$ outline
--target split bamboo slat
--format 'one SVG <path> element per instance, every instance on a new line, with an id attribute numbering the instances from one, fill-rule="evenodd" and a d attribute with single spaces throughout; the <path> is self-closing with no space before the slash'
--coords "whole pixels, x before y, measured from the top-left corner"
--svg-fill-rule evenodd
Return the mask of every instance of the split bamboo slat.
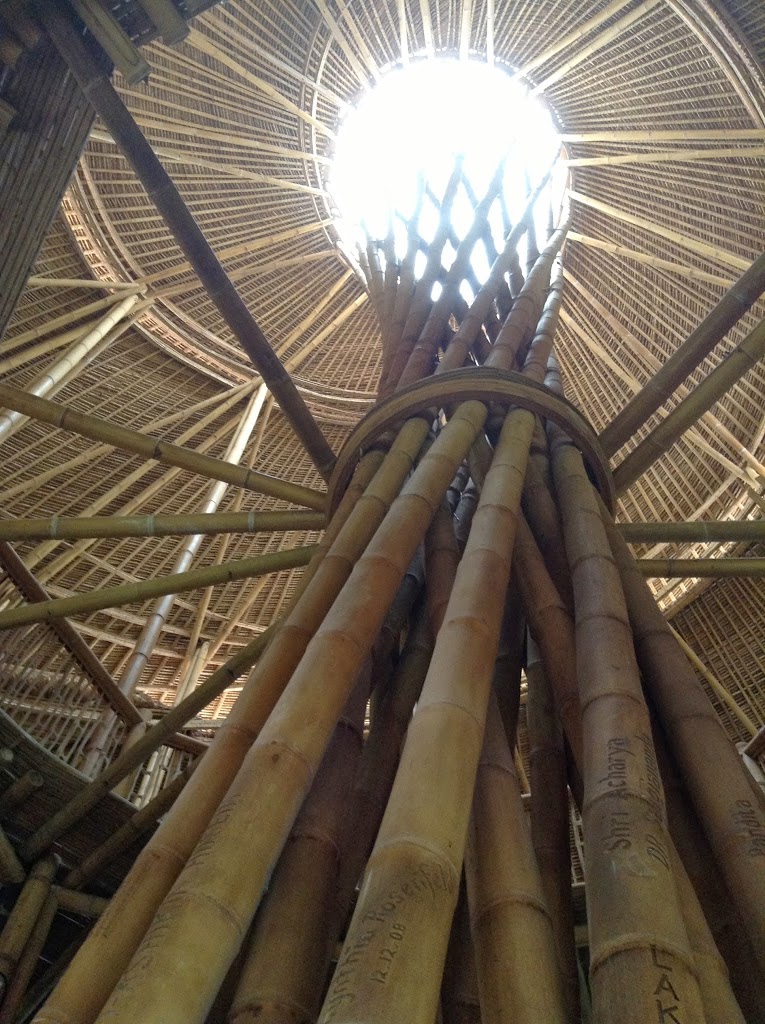
<path id="1" fill-rule="evenodd" d="M 33 0 L 35 13 L 100 118 L 64 199 L 62 220 L 36 265 L 2 350 L 0 430 L 10 469 L 0 522 L 0 709 L 87 777 L 58 808 L 55 779 L 6 765 L 0 803 L 0 873 L 11 910 L 0 940 L 0 1023 L 78 1024 L 760 1024 L 765 998 L 765 803 L 726 729 L 761 754 L 755 589 L 763 572 L 762 457 L 763 239 L 759 217 L 763 129 L 762 76 L 747 46 L 765 46 L 765 20 L 748 0 L 714 11 L 706 1 L 614 0 L 585 12 L 573 0 L 356 3 L 207 4 L 207 0 Z M 395 67 L 449 55 L 506 69 L 551 108 L 565 148 L 511 197 L 506 163 L 484 167 L 480 188 L 470 179 L 471 151 L 410 188 L 406 217 L 393 211 L 374 237 L 364 221 L 347 234 L 333 191 L 332 164 L 345 114 Z M 685 618 L 681 645 L 663 616 L 708 579 L 710 595 L 748 576 L 736 654 L 723 664 Z M 111 836 L 91 839 L 110 792 L 136 807 Z M 494 122 L 511 121 L 520 153 L 535 134 L 498 108 Z M 714 370 L 713 348 L 734 330 L 731 354 Z M 102 50 L 125 66 L 112 86 Z M 113 894 L 104 882 L 131 865 Z M 59 938 L 82 928 L 76 950 Z M 39 960 L 55 961 L 29 986 Z"/>

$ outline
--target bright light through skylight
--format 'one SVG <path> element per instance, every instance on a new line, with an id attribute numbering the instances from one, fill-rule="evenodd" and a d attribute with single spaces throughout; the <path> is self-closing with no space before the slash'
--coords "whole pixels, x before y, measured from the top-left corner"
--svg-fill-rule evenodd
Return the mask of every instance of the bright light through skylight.
<path id="1" fill-rule="evenodd" d="M 561 146 L 548 107 L 528 94 L 526 87 L 507 70 L 479 62 L 444 58 L 417 61 L 389 72 L 345 117 L 339 129 L 329 188 L 338 210 L 340 235 L 351 245 L 363 235 L 382 240 L 393 226 L 398 255 L 406 248 L 405 223 L 415 211 L 423 179 L 427 190 L 419 216 L 419 231 L 425 243 L 431 242 L 439 214 L 428 193 L 440 202 L 458 156 L 463 158 L 464 174 L 474 195 L 471 200 L 464 185 L 456 195 L 452 215 L 453 229 L 460 239 L 473 221 L 473 202 L 482 198 L 501 160 L 506 160 L 503 194 L 505 217 L 500 204 L 495 202 L 489 222 L 498 248 L 509 224 L 522 212 L 529 188 L 533 188 L 548 168 Z M 473 266 L 478 277 L 484 279 L 489 266 Z M 545 223 L 537 225 L 542 237 Z"/>

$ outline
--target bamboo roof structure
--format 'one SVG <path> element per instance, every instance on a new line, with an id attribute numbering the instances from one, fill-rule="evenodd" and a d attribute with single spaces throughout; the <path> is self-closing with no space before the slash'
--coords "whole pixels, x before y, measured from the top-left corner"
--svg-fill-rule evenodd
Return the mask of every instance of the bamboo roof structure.
<path id="1" fill-rule="evenodd" d="M 0 741 L 13 745 L 21 731 L 63 764 L 58 775 L 37 747 L 18 762 L 51 778 L 38 818 L 18 816 L 24 858 L 31 862 L 52 848 L 58 804 L 91 807 L 110 790 L 146 810 L 141 842 L 164 814 L 162 780 L 184 783 L 237 703 L 244 681 L 228 672 L 233 658 L 249 668 L 306 584 L 302 568 L 322 543 L 335 506 L 328 466 L 303 441 L 314 431 L 350 474 L 358 460 L 354 432 L 383 396 L 392 358 L 380 246 L 352 250 L 330 185 L 337 135 L 346 114 L 393 69 L 446 56 L 497 65 L 523 81 L 548 106 L 562 145 L 568 232 L 561 248 L 555 356 L 566 398 L 599 436 L 616 482 L 612 511 L 643 571 L 729 739 L 743 749 L 765 724 L 765 358 L 765 287 L 760 285 L 691 372 L 624 437 L 613 426 L 629 402 L 649 400 L 653 378 L 744 274 L 759 274 L 765 242 L 765 6 L 756 0 L 335 0 L 93 0 L 137 48 L 106 52 L 114 89 L 170 177 L 255 324 L 288 375 L 274 383 L 246 348 L 101 115 L 79 107 L 69 146 L 82 150 L 68 181 L 51 179 L 46 200 L 55 211 L 14 307 L 0 295 L 0 711 Z M 528 704 L 523 676 L 516 751 L 502 739 L 502 707 L 488 706 L 490 744 L 475 751 L 481 797 L 490 807 L 493 763 L 520 778 L 519 799 L 502 794 L 522 822 L 520 794 L 540 767 L 538 745 L 551 741 L 571 783 L 581 752 L 547 721 L 548 705 Z M 53 0 L 0 0 L 0 142 L 11 140 L 24 60 L 42 51 L 24 26 Z M 76 831 L 74 875 L 98 874 L 97 851 L 117 828 L 129 831 L 102 878 L 104 892 L 114 890 L 139 846 L 115 797 L 96 836 Z M 577 924 L 584 920 L 582 819 L 572 801 L 571 868 Z M 472 898 L 492 905 L 492 891 L 469 858 L 496 856 L 490 836 L 470 835 L 467 872 Z M 701 409 L 689 403 L 731 354 L 743 367 Z M 690 411 L 678 435 L 657 448 L 657 428 L 680 406 Z M 149 772 L 125 757 L 151 718 Z M 8 540 L 39 588 L 32 593 L 1 553 Z M 341 719 L 358 738 L 370 733 L 359 701 Z M 186 719 L 177 712 L 152 747 L 152 730 L 198 693 Z M 4 254 L 0 268 L 10 282 L 24 254 Z M 478 481 L 481 451 L 471 447 L 465 463 Z M 113 695 L 127 678 L 132 710 Z M 100 770 L 114 761 L 121 773 L 101 784 Z M 132 432 L 132 446 L 108 428 L 109 422 Z M 78 642 L 98 661 L 97 679 Z M 38 397 L 14 408 L 19 391 Z M 664 534 L 651 524 L 686 524 Z M 61 89 L 76 89 L 67 70 Z"/>

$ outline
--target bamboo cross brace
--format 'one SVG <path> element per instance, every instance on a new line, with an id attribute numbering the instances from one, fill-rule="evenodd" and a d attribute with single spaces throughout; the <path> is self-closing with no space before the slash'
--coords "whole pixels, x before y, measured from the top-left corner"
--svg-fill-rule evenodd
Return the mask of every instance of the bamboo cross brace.
<path id="1" fill-rule="evenodd" d="M 279 480 L 182 447 L 94 416 L 78 412 L 69 407 L 30 395 L 23 391 L 6 384 L 0 384 L 0 404 L 31 417 L 96 441 L 102 441 L 161 463 L 188 470 L 211 479 L 218 480 L 320 511 L 324 509 L 324 495 L 309 488 Z"/>
<path id="2" fill-rule="evenodd" d="M 138 582 L 100 589 L 92 592 L 13 608 L 0 613 L 0 630 L 36 622 L 49 621 L 71 615 L 82 614 L 171 594 L 182 593 L 209 586 L 223 584 L 263 574 L 306 565 L 317 551 L 316 546 L 305 546 L 259 555 L 220 565 L 215 565 Z"/>
<path id="3" fill-rule="evenodd" d="M 200 513 L 169 515 L 68 517 L 56 516 L 49 518 L 0 520 L 0 541 L 51 539 L 60 540 L 129 537 L 211 534 L 307 531 L 322 530 L 325 524 L 324 514 L 317 511 L 261 511 L 255 509 L 246 512 Z"/>

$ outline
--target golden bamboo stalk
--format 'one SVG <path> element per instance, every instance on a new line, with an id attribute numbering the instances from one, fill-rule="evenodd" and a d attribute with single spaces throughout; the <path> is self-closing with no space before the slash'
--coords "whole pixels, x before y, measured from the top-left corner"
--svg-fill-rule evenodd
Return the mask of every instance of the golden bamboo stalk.
<path id="1" fill-rule="evenodd" d="M 757 727 L 742 708 L 738 704 L 730 693 L 710 671 L 684 639 L 674 628 L 670 626 L 672 633 L 685 654 L 695 669 L 706 681 L 715 694 L 743 726 L 750 736 L 754 737 L 757 732 Z"/>
<path id="2" fill-rule="evenodd" d="M 433 505 L 446 490 L 487 413 L 482 403 L 464 402 L 449 421 L 396 500 L 361 557 L 343 591 L 310 643 L 311 656 L 304 658 L 293 674 L 277 712 L 272 713 L 247 755 L 227 796 L 210 822 L 211 834 L 217 837 L 207 856 L 198 856 L 205 844 L 190 858 L 167 902 L 159 909 L 143 943 L 103 1011 L 118 1020 L 131 1017 L 136 984 L 144 1008 L 170 1022 L 199 1019 L 223 979 L 241 941 L 231 930 L 232 919 L 246 929 L 258 904 L 265 881 L 294 820 L 363 658 L 371 647 L 389 605 L 432 516 Z M 203 977 L 185 958 L 175 958 L 167 944 L 167 934 L 183 945 L 192 933 L 206 965 Z M 226 866 L 244 841 L 250 848 L 250 871 L 234 878 Z M 301 700 L 314 704 L 316 677 L 323 680 L 321 699 L 310 729 L 305 729 Z M 163 971 L 153 970 L 142 951 L 155 949 L 158 934 L 162 933 Z M 172 995 L 167 972 L 182 974 L 183 980 Z M 425 421 L 410 420 L 405 427 L 418 431 L 417 450 L 423 439 L 416 425 Z M 200 898 L 208 908 L 202 921 L 197 912 Z M 349 629 L 354 639 L 352 648 L 343 639 Z M 213 903 L 221 910 L 210 914 Z"/>
<path id="3" fill-rule="evenodd" d="M 601 442 L 608 455 L 613 455 L 671 395 L 757 300 L 765 287 L 765 252 L 751 264 L 698 326 L 655 374 L 650 385 L 626 405 L 602 433 Z"/>
<path id="4" fill-rule="evenodd" d="M 0 1010 L 0 1024 L 13 1024 L 33 974 L 38 965 L 41 953 L 58 909 L 58 902 L 55 894 L 51 891 L 46 897 L 20 958 L 16 970 L 6 991 Z"/>
<path id="5" fill-rule="evenodd" d="M 465 861 L 465 870 L 480 997 L 481 1017 L 484 1024 L 501 1024 L 516 1020 L 548 1024 L 567 1022 L 552 923 L 523 808 L 520 787 L 493 693 L 489 698 L 482 753 L 478 766 Z"/>
<path id="6" fill-rule="evenodd" d="M 24 881 L 26 874 L 13 846 L 6 835 L 4 830 L 0 826 L 0 882 L 7 884 L 20 884 Z"/>
<path id="7" fill-rule="evenodd" d="M 651 432 L 617 467 L 614 473 L 614 483 L 618 493 L 623 493 L 648 468 L 691 426 L 743 376 L 765 356 L 765 318 L 759 323 L 693 391 L 670 412 Z"/>
<path id="8" fill-rule="evenodd" d="M 637 572 L 633 557 L 606 512 L 602 510 L 604 522 L 621 577 L 635 640 L 635 647 L 645 686 L 669 740 L 684 781 L 734 901 L 740 913 L 761 965 L 765 965 L 765 813 L 742 761 L 728 737 L 682 649 L 678 645 L 642 576 Z"/>
<path id="9" fill-rule="evenodd" d="M 765 1013 L 760 994 L 765 988 L 765 981 L 744 926 L 718 867 L 712 851 L 682 784 L 660 728 L 655 725 L 653 735 L 666 798 L 668 820 L 673 842 L 696 894 L 717 947 L 726 964 L 731 985 L 748 1024 L 764 1024 Z"/>
<path id="10" fill-rule="evenodd" d="M 229 1024 L 276 1024 L 295 1015 L 308 1021 L 315 1018 L 325 980 L 331 935 L 332 908 L 345 832 L 350 824 L 347 816 L 348 802 L 361 753 L 363 722 L 369 687 L 369 673 L 363 669 L 339 721 L 307 797 L 278 862 L 266 896 L 255 921 L 243 961 L 240 978 L 228 1016 Z"/>
<path id="11" fill-rule="evenodd" d="M 574 776 L 578 775 L 577 767 L 583 764 L 582 718 L 580 704 L 580 691 L 577 681 L 577 657 L 574 624 L 546 568 L 545 563 L 525 520 L 521 516 L 516 534 L 514 555 L 515 561 L 514 579 L 519 591 L 530 632 L 539 649 L 546 674 L 553 688 L 556 706 L 574 759 Z M 581 797 L 581 780 L 575 777 L 571 782 L 577 798 Z"/>
<path id="12" fill-rule="evenodd" d="M 69 407 L 30 395 L 7 384 L 0 384 L 0 404 L 31 417 L 96 441 L 103 441 L 115 447 L 141 455 L 150 460 L 184 469 L 210 479 L 218 480 L 320 511 L 324 510 L 324 495 L 309 488 L 279 480 L 182 447 L 96 417 L 77 412 Z"/>
<path id="13" fill-rule="evenodd" d="M 98 918 L 104 913 L 109 904 L 109 900 L 95 895 L 79 892 L 63 886 L 54 886 L 54 892 L 60 909 L 89 919 Z"/>
<path id="14" fill-rule="evenodd" d="M 551 444 L 553 472 L 561 511 L 575 598 L 577 671 L 582 709 L 584 784 L 583 819 L 587 841 L 585 849 L 591 953 L 590 973 L 595 1017 L 604 1024 L 638 1024 L 666 1008 L 682 1006 L 689 1019 L 704 1020 L 699 990 L 672 873 L 663 794 L 651 738 L 649 716 L 643 697 L 625 602 L 596 499 L 580 454 L 559 431 Z"/>
<path id="15" fill-rule="evenodd" d="M 430 1024 L 435 1019 L 449 928 L 456 903 L 465 839 L 503 608 L 494 597 L 507 589 L 514 529 L 533 422 L 531 413 L 518 409 L 507 416 L 477 510 L 414 719 L 411 724 L 391 796 L 369 863 L 352 923 L 319 1020 L 336 1024 L 357 1019 L 362 1006 L 365 1021 L 405 1019 Z"/>
<path id="16" fill-rule="evenodd" d="M 315 545 L 282 550 L 242 559 L 222 565 L 215 565 L 138 582 L 118 585 L 84 594 L 21 606 L 0 612 L 0 630 L 37 622 L 41 622 L 142 601 L 159 596 L 180 593 L 264 574 L 307 565 L 316 552 Z"/>
<path id="17" fill-rule="evenodd" d="M 687 934 L 696 969 L 703 1008 L 705 1024 L 747 1024 L 731 988 L 727 967 L 717 948 L 693 887 L 673 843 L 669 848 L 679 903 L 682 909 Z"/>
<path id="18" fill-rule="evenodd" d="M 24 949 L 27 944 L 50 891 L 53 879 L 59 864 L 58 857 L 50 856 L 38 862 L 31 870 L 0 935 L 0 1001 L 2 1001 L 15 972 Z"/>
<path id="19" fill-rule="evenodd" d="M 265 532 L 286 531 L 322 530 L 326 522 L 322 512 L 306 511 L 263 511 L 251 510 L 247 512 L 204 513 L 184 515 L 61 517 L 0 520 L 0 540 L 9 541 L 53 538 L 58 540 L 103 537 L 154 536 Z"/>
<path id="20" fill-rule="evenodd" d="M 550 915 L 567 1021 L 574 1022 L 579 1020 L 579 983 L 574 942 L 574 918 L 571 887 L 571 868 L 569 838 L 569 808 L 566 778 L 566 758 L 560 721 L 556 711 L 553 692 L 533 640 L 528 638 L 526 672 L 528 684 L 526 707 L 529 748 L 531 802 L 531 837 L 547 908 Z"/>
<path id="21" fill-rule="evenodd" d="M 11 784 L 0 796 L 0 817 L 4 816 L 14 809 L 22 804 L 44 785 L 44 778 L 40 772 L 30 768 L 25 774 L 14 780 Z"/>

